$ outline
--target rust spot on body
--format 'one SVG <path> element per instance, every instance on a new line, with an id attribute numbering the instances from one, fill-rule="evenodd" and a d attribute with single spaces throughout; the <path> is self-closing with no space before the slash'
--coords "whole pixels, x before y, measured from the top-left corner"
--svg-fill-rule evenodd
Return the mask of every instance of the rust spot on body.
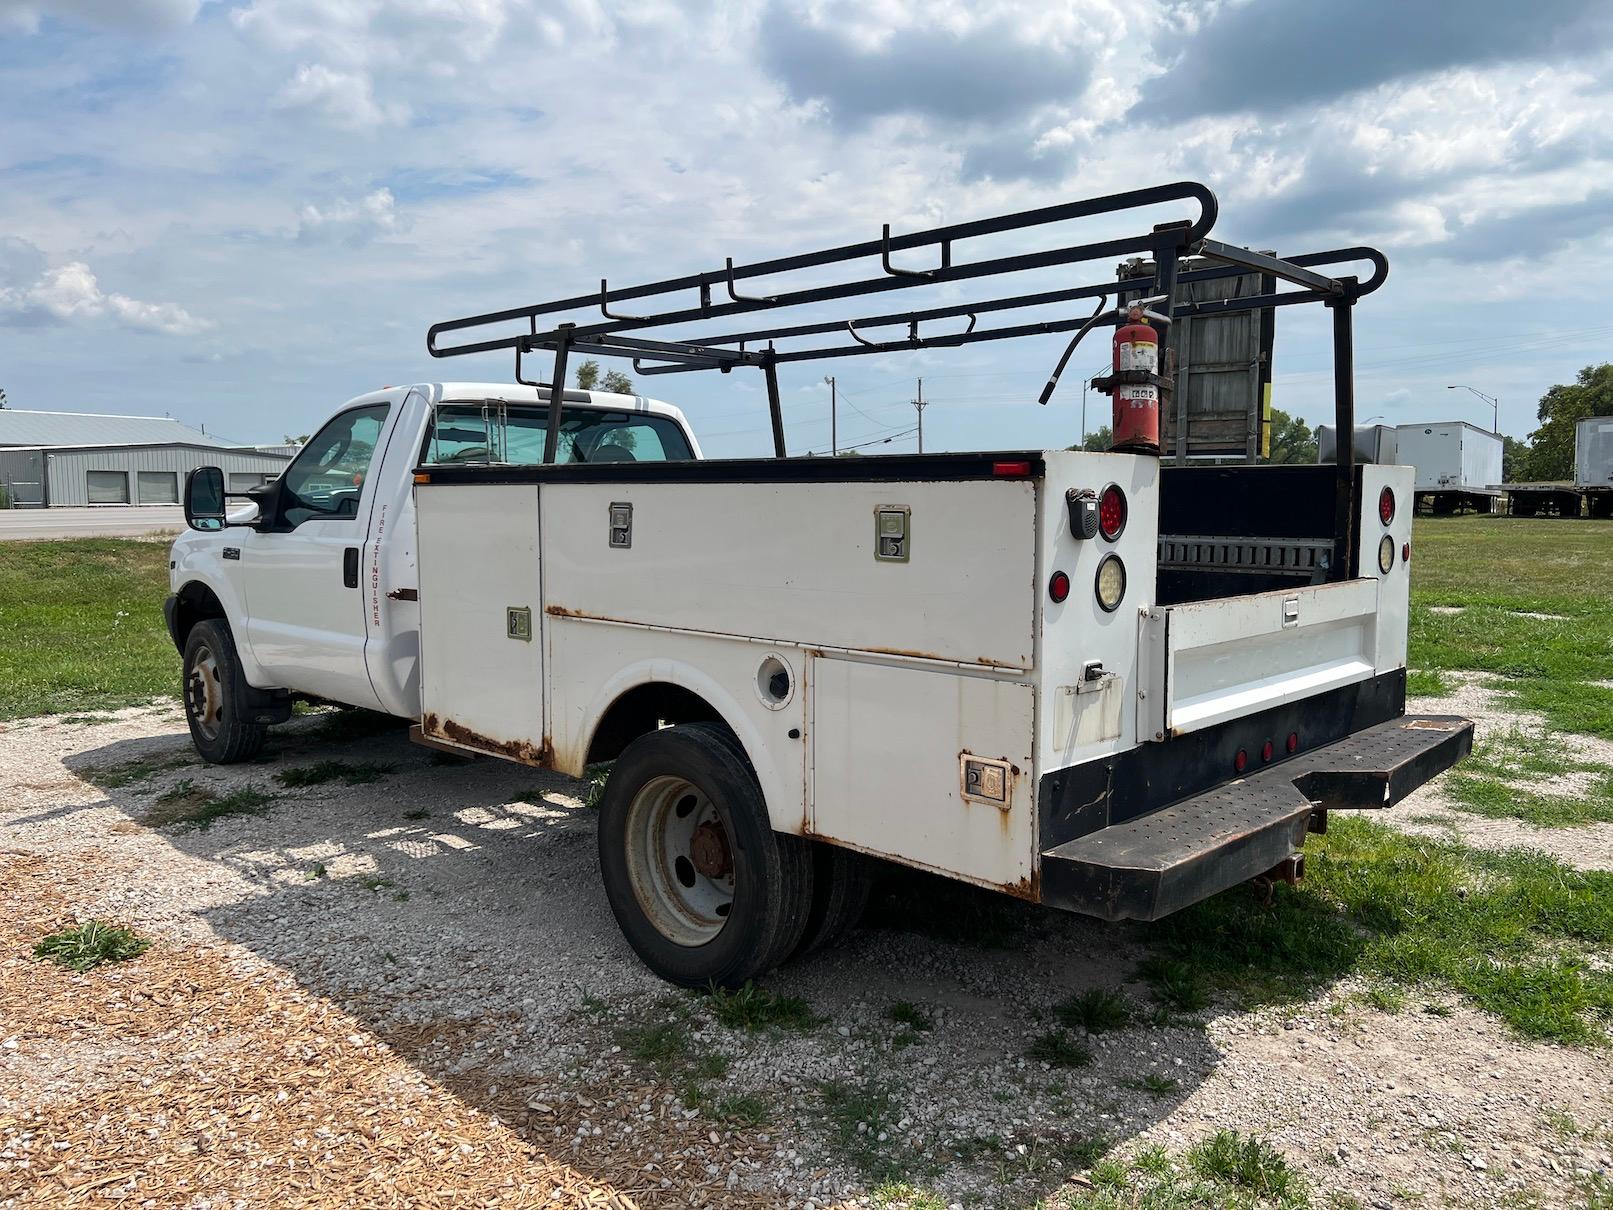
<path id="1" fill-rule="evenodd" d="M 547 615 L 558 618 L 592 618 L 596 616 L 577 610 L 572 609 L 556 604 L 547 605 L 544 611 Z"/>
<path id="2" fill-rule="evenodd" d="M 532 766 L 552 767 L 554 755 L 552 745 L 546 737 L 542 745 L 535 745 L 525 740 L 501 740 L 483 735 L 451 719 L 440 719 L 434 714 L 427 714 L 422 723 L 426 733 L 464 747 Z"/>

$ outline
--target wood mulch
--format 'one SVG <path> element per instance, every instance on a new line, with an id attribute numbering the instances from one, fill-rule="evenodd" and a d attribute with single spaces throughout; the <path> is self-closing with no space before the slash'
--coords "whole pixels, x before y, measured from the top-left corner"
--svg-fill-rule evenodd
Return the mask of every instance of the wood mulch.
<path id="1" fill-rule="evenodd" d="M 475 1109 L 418 1070 L 359 1022 L 276 968 L 214 943 L 193 944 L 161 939 L 137 959 L 80 975 L 32 956 L 34 942 L 77 917 L 47 861 L 36 857 L 0 853 L 0 881 L 6 900 L 0 922 L 0 1206 L 154 1205 L 159 1206 L 492 1206 L 635 1207 L 645 1175 L 624 1155 L 613 1172 L 587 1171 L 553 1158 L 524 1136 L 526 1123 L 510 1124 Z"/>

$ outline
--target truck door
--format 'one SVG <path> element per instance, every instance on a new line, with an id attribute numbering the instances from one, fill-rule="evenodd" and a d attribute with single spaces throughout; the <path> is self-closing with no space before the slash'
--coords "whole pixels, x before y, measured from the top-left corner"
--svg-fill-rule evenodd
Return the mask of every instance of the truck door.
<path id="1" fill-rule="evenodd" d="M 365 665 L 366 617 L 362 586 L 365 546 L 376 488 L 370 471 L 379 464 L 379 451 L 394 403 L 384 400 L 346 409 L 326 424 L 284 472 L 271 523 L 260 531 L 241 530 L 241 577 L 247 604 L 247 643 L 272 684 L 363 707 L 381 708 Z"/>

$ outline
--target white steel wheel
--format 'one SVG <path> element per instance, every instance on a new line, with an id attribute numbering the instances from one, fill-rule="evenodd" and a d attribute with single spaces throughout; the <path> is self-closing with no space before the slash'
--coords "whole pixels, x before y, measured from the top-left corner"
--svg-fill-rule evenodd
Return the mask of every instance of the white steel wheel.
<path id="1" fill-rule="evenodd" d="M 631 801 L 627 815 L 627 868 L 633 891 L 642 911 L 663 936 L 681 946 L 701 946 L 714 938 L 727 923 L 736 889 L 732 841 L 714 803 L 698 786 L 679 776 L 662 776 L 645 783 Z"/>
<path id="2" fill-rule="evenodd" d="M 262 748 L 268 726 L 253 721 L 243 702 L 248 690 L 241 671 L 233 639 L 226 624 L 212 619 L 197 623 L 188 634 L 183 653 L 182 691 L 187 721 L 194 746 L 200 755 L 210 763 L 232 763 L 251 758 Z"/>
<path id="3" fill-rule="evenodd" d="M 187 673 L 185 688 L 185 704 L 188 716 L 197 730 L 208 740 L 216 739 L 222 718 L 223 692 L 218 659 L 210 647 L 204 643 L 199 645 Z"/>
<path id="4" fill-rule="evenodd" d="M 609 906 L 628 943 L 654 973 L 684 987 L 736 987 L 781 963 L 801 939 L 812 900 L 812 852 L 804 839 L 774 832 L 756 775 L 735 737 L 715 723 L 697 722 L 656 729 L 632 741 L 615 760 L 600 806 L 598 841 L 601 875 Z"/>

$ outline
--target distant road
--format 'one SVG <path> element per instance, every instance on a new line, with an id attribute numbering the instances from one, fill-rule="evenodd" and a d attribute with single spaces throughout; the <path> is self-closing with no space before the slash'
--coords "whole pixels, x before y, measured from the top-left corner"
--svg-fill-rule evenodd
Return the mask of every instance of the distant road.
<path id="1" fill-rule="evenodd" d="M 0 541 L 86 537 L 134 537 L 185 529 L 183 508 L 176 505 L 143 506 L 64 507 L 40 509 L 0 509 Z"/>

